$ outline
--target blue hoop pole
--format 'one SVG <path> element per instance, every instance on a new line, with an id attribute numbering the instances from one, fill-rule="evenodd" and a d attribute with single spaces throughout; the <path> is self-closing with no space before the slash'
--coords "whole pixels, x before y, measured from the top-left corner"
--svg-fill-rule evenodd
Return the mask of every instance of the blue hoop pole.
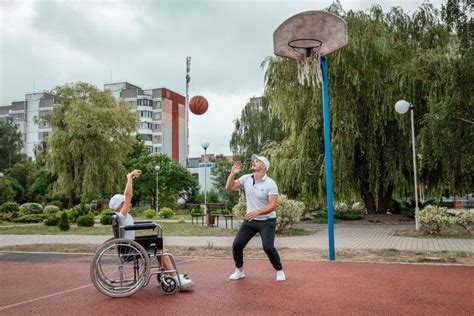
<path id="1" fill-rule="evenodd" d="M 322 78 L 323 76 L 322 86 L 323 108 L 324 136 L 325 159 L 326 179 L 327 203 L 328 234 L 329 248 L 329 261 L 335 261 L 334 227 L 333 216 L 333 198 L 332 175 L 331 148 L 330 150 L 330 127 L 329 104 L 328 70 L 328 66 L 327 57 L 322 57 L 321 60 Z"/>

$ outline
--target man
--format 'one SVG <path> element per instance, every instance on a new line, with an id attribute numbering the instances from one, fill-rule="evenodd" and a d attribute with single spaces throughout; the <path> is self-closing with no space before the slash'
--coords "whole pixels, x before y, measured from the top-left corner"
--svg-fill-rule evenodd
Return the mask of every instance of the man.
<path id="1" fill-rule="evenodd" d="M 243 270 L 243 250 L 252 237 L 257 233 L 260 234 L 264 250 L 276 271 L 276 281 L 284 281 L 286 278 L 282 266 L 279 255 L 274 245 L 276 222 L 276 211 L 278 196 L 278 189 L 276 183 L 267 174 L 270 164 L 267 158 L 253 154 L 252 157 L 252 169 L 253 173 L 244 175 L 235 181 L 235 177 L 241 170 L 242 165 L 240 161 L 234 162 L 231 172 L 227 180 L 226 189 L 230 191 L 234 191 L 243 188 L 245 192 L 247 209 L 244 219 L 236 236 L 232 246 L 233 256 L 235 262 L 236 270 L 229 278 L 231 280 L 238 280 L 244 278 L 245 274 Z"/>
<path id="2" fill-rule="evenodd" d="M 131 207 L 131 202 L 133 194 L 133 180 L 141 175 L 141 170 L 134 170 L 127 174 L 127 180 L 124 192 L 124 194 L 116 194 L 110 199 L 109 203 L 109 207 L 115 211 L 119 217 L 120 222 L 120 226 L 133 225 L 134 223 L 134 219 L 130 213 Z M 182 275 L 177 276 L 176 272 L 172 272 L 171 275 L 177 280 L 178 276 L 182 289 L 187 289 L 193 286 L 193 282 L 189 279 Z M 135 230 L 125 231 L 122 227 L 120 233 L 123 238 L 134 240 L 135 238 Z M 165 270 L 173 270 L 174 268 L 172 262 L 168 256 L 163 256 L 163 266 Z"/>

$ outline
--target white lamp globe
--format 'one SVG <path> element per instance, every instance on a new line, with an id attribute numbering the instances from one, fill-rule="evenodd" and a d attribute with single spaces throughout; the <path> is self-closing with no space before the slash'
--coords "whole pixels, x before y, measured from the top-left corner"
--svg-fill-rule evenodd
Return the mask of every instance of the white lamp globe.
<path id="1" fill-rule="evenodd" d="M 407 101 L 403 100 L 400 100 L 396 102 L 395 107 L 396 112 L 402 114 L 406 113 L 409 110 L 410 106 L 410 105 Z"/>
<path id="2" fill-rule="evenodd" d="M 154 167 L 156 171 L 159 171 L 160 170 L 160 166 L 158 165 L 157 165 Z"/>
<path id="3" fill-rule="evenodd" d="M 209 142 L 206 140 L 202 142 L 201 145 L 204 150 L 206 150 L 209 146 Z"/>

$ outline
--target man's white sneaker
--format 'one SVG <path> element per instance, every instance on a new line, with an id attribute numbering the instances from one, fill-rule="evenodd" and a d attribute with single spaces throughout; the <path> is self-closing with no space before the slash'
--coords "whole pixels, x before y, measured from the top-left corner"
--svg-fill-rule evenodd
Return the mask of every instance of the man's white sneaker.
<path id="1" fill-rule="evenodd" d="M 285 281 L 286 279 L 285 272 L 284 274 L 283 270 L 279 270 L 278 272 L 277 270 L 276 277 L 276 281 Z"/>
<path id="2" fill-rule="evenodd" d="M 244 272 L 239 270 L 240 269 L 236 269 L 234 273 L 233 274 L 229 276 L 229 280 L 237 280 L 241 279 L 245 277 L 245 273 Z"/>

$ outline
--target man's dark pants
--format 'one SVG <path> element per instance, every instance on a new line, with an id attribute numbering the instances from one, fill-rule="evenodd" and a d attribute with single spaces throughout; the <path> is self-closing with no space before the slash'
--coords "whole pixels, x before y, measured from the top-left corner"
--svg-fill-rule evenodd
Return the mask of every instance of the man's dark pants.
<path id="1" fill-rule="evenodd" d="M 235 264 L 237 268 L 241 268 L 243 265 L 243 250 L 247 244 L 256 233 L 259 233 L 261 237 L 263 248 L 275 270 L 282 270 L 282 267 L 279 255 L 274 245 L 276 223 L 276 219 L 268 219 L 263 221 L 251 220 L 253 221 L 243 221 L 234 241 L 232 247 Z"/>

